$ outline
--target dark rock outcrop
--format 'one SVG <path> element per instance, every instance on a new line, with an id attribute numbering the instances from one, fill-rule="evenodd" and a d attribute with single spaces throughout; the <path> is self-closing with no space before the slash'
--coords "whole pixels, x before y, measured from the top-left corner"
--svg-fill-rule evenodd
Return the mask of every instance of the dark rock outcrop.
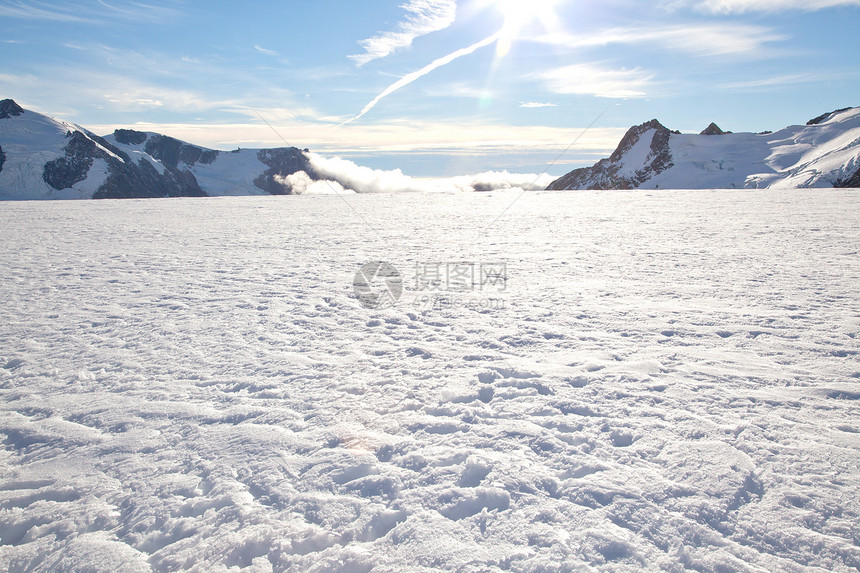
<path id="1" fill-rule="evenodd" d="M 292 189 L 277 181 L 274 176 L 286 176 L 303 170 L 312 179 L 319 179 L 305 154 L 297 148 L 264 149 L 257 153 L 257 159 L 270 168 L 254 180 L 254 186 L 273 195 L 285 195 L 292 194 Z"/>
<path id="2" fill-rule="evenodd" d="M 147 160 L 141 159 L 136 165 L 131 162 L 112 167 L 106 180 L 93 195 L 94 199 L 154 198 L 173 197 L 203 197 L 207 194 L 201 189 L 193 174 L 186 170 L 180 170 L 176 168 L 166 168 L 163 174 L 159 174 L 156 168 Z"/>
<path id="3" fill-rule="evenodd" d="M 104 160 L 108 168 L 108 175 L 105 181 L 94 194 L 93 198 L 139 198 L 187 196 L 194 197 L 206 196 L 193 174 L 174 165 L 165 165 L 165 171 L 161 173 L 148 161 L 142 158 L 137 164 L 124 152 L 101 137 L 92 134 L 76 131 L 67 134 L 69 141 L 64 148 L 65 156 L 46 163 L 43 172 L 43 180 L 54 189 L 59 190 L 67 189 L 86 179 L 96 159 Z"/>
<path id="4" fill-rule="evenodd" d="M 184 144 L 180 150 L 180 161 L 192 166 L 197 163 L 210 164 L 218 157 L 219 151 L 206 149 L 192 145 Z"/>
<path id="5" fill-rule="evenodd" d="M 833 184 L 835 188 L 860 188 L 860 168 L 849 178 L 844 180 L 840 180 Z"/>
<path id="6" fill-rule="evenodd" d="M 0 172 L 2 172 L 3 164 L 5 163 L 6 157 L 6 156 L 2 149 L 2 146 L 0 146 Z"/>
<path id="7" fill-rule="evenodd" d="M 145 151 L 154 158 L 160 161 L 166 166 L 176 168 L 180 162 L 192 166 L 199 161 L 206 164 L 211 163 L 217 158 L 219 151 L 211 150 L 188 144 L 168 136 L 158 134 L 148 138 L 146 142 Z"/>
<path id="8" fill-rule="evenodd" d="M 184 143 L 171 137 L 162 135 L 156 135 L 146 140 L 145 150 L 147 154 L 160 161 L 166 166 L 172 167 L 176 167 L 180 160 L 180 153 Z"/>
<path id="9" fill-rule="evenodd" d="M 700 135 L 710 136 L 713 135 L 722 135 L 726 134 L 716 123 L 712 122 L 707 128 L 700 133 Z"/>
<path id="10" fill-rule="evenodd" d="M 24 109 L 19 106 L 14 100 L 10 99 L 5 99 L 0 102 L 0 119 L 6 119 L 15 116 L 19 116 L 24 113 Z"/>
<path id="11" fill-rule="evenodd" d="M 123 162 L 130 162 L 131 158 L 126 153 L 110 143 L 102 137 L 88 132 L 88 137 L 93 141 L 112 154 L 119 157 Z"/>
<path id="12" fill-rule="evenodd" d="M 821 124 L 829 119 L 836 114 L 852 109 L 851 107 L 846 107 L 827 113 L 821 115 L 808 121 L 806 125 L 808 126 Z"/>
<path id="13" fill-rule="evenodd" d="M 680 132 L 670 130 L 654 119 L 629 130 L 610 157 L 602 160 L 592 167 L 577 169 L 558 179 L 548 186 L 547 190 L 588 189 L 602 190 L 607 189 L 628 189 L 635 188 L 645 181 L 673 166 L 669 143 L 672 134 Z M 653 134 L 649 146 L 649 153 L 643 166 L 631 174 L 620 174 L 625 157 L 641 138 L 653 130 Z"/>
<path id="14" fill-rule="evenodd" d="M 114 133 L 114 138 L 118 143 L 126 145 L 138 145 L 142 144 L 146 141 L 147 137 L 146 133 L 128 129 L 117 129 Z"/>
<path id="15" fill-rule="evenodd" d="M 79 131 L 67 134 L 70 140 L 64 148 L 65 156 L 46 163 L 43 170 L 43 180 L 54 189 L 60 190 L 72 187 L 73 185 L 86 179 L 95 157 L 102 157 L 106 155 L 97 147 L 95 142 Z"/>

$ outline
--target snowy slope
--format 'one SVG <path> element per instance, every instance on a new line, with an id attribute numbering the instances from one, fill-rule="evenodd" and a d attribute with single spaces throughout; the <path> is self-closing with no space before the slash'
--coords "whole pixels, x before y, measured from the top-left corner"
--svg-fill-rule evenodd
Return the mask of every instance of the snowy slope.
<path id="1" fill-rule="evenodd" d="M 149 162 L 162 172 L 166 169 L 176 169 L 190 173 L 203 191 L 209 196 L 287 194 L 291 190 L 273 179 L 275 175 L 285 176 L 301 170 L 313 175 L 313 170 L 303 152 L 295 148 L 265 149 L 243 149 L 226 152 L 207 149 L 156 133 L 127 130 L 118 130 L 104 138 L 132 156 Z"/>
<path id="2" fill-rule="evenodd" d="M 576 170 L 552 183 L 549 189 L 592 189 L 665 188 L 688 189 L 729 188 L 792 188 L 860 186 L 860 107 L 827 114 L 803 126 L 792 126 L 775 133 L 729 133 L 709 135 L 694 135 L 671 132 L 655 120 L 631 129 L 614 154 L 592 167 Z"/>
<path id="3" fill-rule="evenodd" d="M 5 159 L 0 170 L 0 199 L 26 199 L 81 198 L 92 195 L 91 187 L 102 184 L 105 177 L 103 165 L 95 166 L 90 184 L 77 184 L 62 190 L 53 189 L 43 178 L 45 164 L 64 156 L 64 149 L 68 142 L 67 134 L 77 131 L 87 133 L 84 129 L 79 126 L 21 109 L 10 100 L 3 100 L 0 104 L 0 143 Z"/>
<path id="4" fill-rule="evenodd" d="M 199 147 L 160 134 L 121 130 L 102 138 L 82 127 L 22 109 L 13 100 L 3 100 L 0 106 L 0 199 L 61 199 L 196 196 L 289 194 L 291 190 L 281 178 L 303 170 L 312 180 L 317 178 L 305 154 L 296 148 L 285 148 L 220 152 Z"/>
<path id="5" fill-rule="evenodd" d="M 497 225 L 486 231 L 487 218 L 508 209 L 519 193 L 347 197 L 243 198 L 5 204 L 1 210 L 0 293 L 0 570 L 9 571 L 486 572 L 627 571 L 850 572 L 860 568 L 860 194 L 854 190 L 777 190 L 767 193 L 704 191 L 537 193 L 521 199 Z M 501 298 L 495 309 L 453 303 L 446 292 L 417 290 L 414 271 L 421 264 L 465 261 L 508 264 L 506 285 L 454 296 Z M 352 292 L 353 277 L 364 262 L 382 258 L 399 268 L 408 287 L 396 308 L 362 309 Z"/>

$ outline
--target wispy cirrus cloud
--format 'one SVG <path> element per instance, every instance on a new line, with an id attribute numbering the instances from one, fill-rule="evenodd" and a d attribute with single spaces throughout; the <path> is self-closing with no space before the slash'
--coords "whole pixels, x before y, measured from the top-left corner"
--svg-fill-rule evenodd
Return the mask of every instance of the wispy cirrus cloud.
<path id="1" fill-rule="evenodd" d="M 232 107 L 239 104 L 235 99 L 221 99 L 208 93 L 195 91 L 184 87 L 173 87 L 151 83 L 124 76 L 93 74 L 87 74 L 93 85 L 100 86 L 101 90 L 81 87 L 81 93 L 92 92 L 92 101 L 99 101 L 115 110 L 129 112 L 139 112 L 155 109 L 185 113 L 198 113 Z"/>
<path id="2" fill-rule="evenodd" d="M 860 0 L 670 0 L 664 4 L 670 9 L 691 8 L 703 12 L 717 14 L 724 14 L 754 12 L 771 12 L 791 10 L 812 11 L 841 6 L 860 6 Z"/>
<path id="3" fill-rule="evenodd" d="M 584 63 L 566 66 L 535 74 L 536 77 L 544 81 L 548 90 L 556 94 L 573 95 L 590 95 L 599 97 L 620 99 L 645 97 L 647 88 L 653 78 L 653 74 L 640 68 L 628 69 L 616 69 L 605 67 L 598 63 Z"/>
<path id="4" fill-rule="evenodd" d="M 256 51 L 265 55 L 272 56 L 278 56 L 280 55 L 277 51 L 265 48 L 255 43 L 254 48 Z"/>
<path id="5" fill-rule="evenodd" d="M 383 58 L 400 49 L 408 47 L 419 37 L 447 28 L 454 23 L 456 16 L 456 0 L 411 0 L 401 7 L 407 12 L 407 16 L 398 26 L 396 30 L 385 32 L 361 41 L 360 45 L 365 49 L 364 53 L 349 56 L 358 66 L 362 66 L 374 60 Z"/>
<path id="6" fill-rule="evenodd" d="M 175 8 L 154 3 L 147 3 L 123 0 L 111 2 L 104 0 L 77 2 L 47 2 L 18 0 L 0 2 L 0 16 L 10 18 L 72 23 L 103 24 L 118 20 L 149 23 L 166 22 L 179 18 L 181 12 Z"/>
<path id="7" fill-rule="evenodd" d="M 52 6 L 37 2 L 20 2 L 6 2 L 0 3 L 0 16 L 8 18 L 12 18 L 32 20 L 41 20 L 61 22 L 75 22 L 82 23 L 91 21 L 89 18 L 65 9 L 62 5 Z"/>
<path id="8" fill-rule="evenodd" d="M 854 78 L 860 75 L 856 72 L 830 71 L 789 74 L 756 78 L 751 80 L 723 83 L 716 87 L 732 90 L 763 90 L 774 89 L 786 86 L 809 83 L 815 83 L 844 80 Z"/>
<path id="9" fill-rule="evenodd" d="M 0 86 L 17 88 L 20 87 L 37 85 L 39 81 L 37 77 L 31 74 L 16 74 L 0 73 Z"/>
<path id="10" fill-rule="evenodd" d="M 538 42 L 575 49 L 594 47 L 603 47 L 616 44 L 650 44 L 669 50 L 684 52 L 699 56 L 736 56 L 755 57 L 768 55 L 768 44 L 787 40 L 786 36 L 775 32 L 768 27 L 746 24 L 728 23 L 719 24 L 644 26 L 606 29 L 578 35 L 566 34 L 549 34 L 535 38 Z"/>

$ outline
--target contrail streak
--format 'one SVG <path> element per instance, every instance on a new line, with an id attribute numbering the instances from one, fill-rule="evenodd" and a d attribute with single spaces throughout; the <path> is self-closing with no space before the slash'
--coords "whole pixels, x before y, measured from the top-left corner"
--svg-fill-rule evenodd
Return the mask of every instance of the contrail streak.
<path id="1" fill-rule="evenodd" d="M 496 42 L 501 36 L 502 32 L 500 31 L 470 46 L 458 50 L 436 60 L 421 69 L 406 75 L 391 85 L 382 92 L 366 105 L 358 115 L 342 123 L 338 128 L 360 119 L 370 111 L 384 98 L 435 70 L 452 62 L 457 59 L 471 54 L 477 50 Z"/>

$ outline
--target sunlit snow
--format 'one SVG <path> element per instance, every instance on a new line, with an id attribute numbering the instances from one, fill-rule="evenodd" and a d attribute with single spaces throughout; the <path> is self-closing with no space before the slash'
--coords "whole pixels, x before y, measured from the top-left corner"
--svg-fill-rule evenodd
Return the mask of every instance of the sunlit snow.
<path id="1" fill-rule="evenodd" d="M 3 204 L 0 258 L 0 569 L 12 571 L 579 571 L 583 570 L 848 571 L 860 567 L 860 191 L 529 192 L 492 226 L 517 193 L 318 196 Z M 367 310 L 356 300 L 352 281 L 363 263 L 385 260 L 401 272 L 406 290 L 394 308 Z M 437 264 L 504 266 L 507 281 L 447 293 L 444 281 L 433 290 L 417 274 Z"/>

